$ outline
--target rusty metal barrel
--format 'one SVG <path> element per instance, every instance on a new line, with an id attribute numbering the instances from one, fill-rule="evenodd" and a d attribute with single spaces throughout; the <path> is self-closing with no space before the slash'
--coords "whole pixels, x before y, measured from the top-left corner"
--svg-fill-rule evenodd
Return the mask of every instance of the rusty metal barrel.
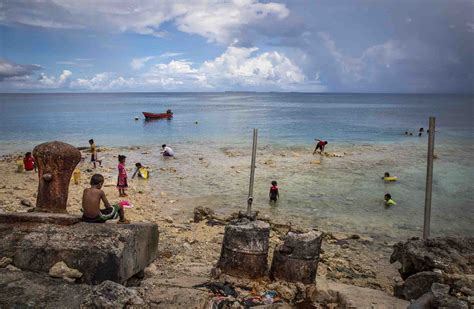
<path id="1" fill-rule="evenodd" d="M 38 145 L 34 148 L 33 153 L 38 169 L 39 180 L 37 200 L 35 210 L 41 212 L 62 213 L 66 213 L 69 185 L 71 176 L 76 166 L 81 159 L 81 154 L 79 150 L 73 146 L 62 142 L 54 141 Z"/>
<path id="2" fill-rule="evenodd" d="M 312 231 L 305 233 L 288 232 L 284 240 L 284 243 L 276 247 L 274 251 L 270 274 L 271 279 L 278 279 L 293 282 L 299 282 L 307 284 L 311 284 L 314 283 L 316 277 L 322 239 L 322 233 L 318 231 L 312 230 Z"/>
<path id="3" fill-rule="evenodd" d="M 268 223 L 261 221 L 253 221 L 242 219 L 228 224 L 225 228 L 225 233 L 222 246 L 220 258 L 217 266 L 224 273 L 235 276 L 254 279 L 264 277 L 267 273 L 267 263 L 269 244 L 270 227 Z"/>

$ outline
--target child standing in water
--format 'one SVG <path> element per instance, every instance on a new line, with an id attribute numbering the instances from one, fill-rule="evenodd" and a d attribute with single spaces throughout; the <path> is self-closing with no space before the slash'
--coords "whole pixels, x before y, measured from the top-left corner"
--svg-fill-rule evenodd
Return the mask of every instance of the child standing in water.
<path id="1" fill-rule="evenodd" d="M 277 181 L 272 181 L 271 184 L 272 185 L 270 189 L 269 194 L 270 202 L 276 202 L 278 200 L 279 196 L 279 191 L 277 183 Z"/>
<path id="2" fill-rule="evenodd" d="M 126 170 L 125 165 L 126 156 L 122 155 L 119 155 L 118 158 L 119 163 L 118 166 L 118 177 L 117 186 L 119 193 L 119 197 L 124 197 L 128 196 L 125 192 L 125 191 L 128 187 L 127 178 L 127 174 Z"/>
<path id="3" fill-rule="evenodd" d="M 314 139 L 319 142 L 317 143 L 315 148 L 313 152 L 313 156 L 317 151 L 319 148 L 320 152 L 321 155 L 324 151 L 325 147 L 328 143 L 327 141 L 323 141 L 318 139 Z"/>

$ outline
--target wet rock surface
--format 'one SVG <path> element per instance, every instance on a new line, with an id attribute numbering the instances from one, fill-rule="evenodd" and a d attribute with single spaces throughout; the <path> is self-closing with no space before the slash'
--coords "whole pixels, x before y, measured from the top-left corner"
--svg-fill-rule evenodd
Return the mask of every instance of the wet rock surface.
<path id="1" fill-rule="evenodd" d="M 51 278 L 46 274 L 42 274 L 24 271 L 10 271 L 6 269 L 0 269 L 0 286 L 1 290 L 0 297 L 0 308 L 23 308 L 27 307 L 36 308 L 49 308 L 53 309 L 62 308 L 79 308 L 87 295 L 91 293 L 92 289 L 89 285 L 68 283 L 64 280 Z"/>
<path id="2" fill-rule="evenodd" d="M 119 284 L 115 282 L 109 281 L 105 281 L 100 284 L 92 287 L 92 292 L 85 299 L 83 305 L 84 307 L 99 308 L 125 308 L 131 306 L 135 306 L 139 307 L 145 305 L 144 301 L 136 290 L 132 288 L 128 288 Z"/>
<path id="3" fill-rule="evenodd" d="M 474 264 L 473 260 L 474 254 L 474 237 L 448 237 L 444 238 L 435 238 L 424 241 L 416 238 L 408 241 L 395 244 L 393 253 L 390 259 L 392 264 L 397 261 L 401 263 L 401 267 L 399 271 L 403 279 L 405 279 L 414 274 L 423 271 L 431 271 L 435 269 L 439 269 L 446 273 L 469 274 L 474 274 Z"/>
<path id="4" fill-rule="evenodd" d="M 426 240 L 412 239 L 405 242 L 400 242 L 394 245 L 394 251 L 391 257 L 391 264 L 397 261 L 401 263 L 399 272 L 404 281 L 393 288 L 395 295 L 410 300 L 415 300 L 410 308 L 428 308 L 432 306 L 436 308 L 467 308 L 474 305 L 474 238 L 464 237 L 447 237 L 445 238 L 435 238 Z"/>

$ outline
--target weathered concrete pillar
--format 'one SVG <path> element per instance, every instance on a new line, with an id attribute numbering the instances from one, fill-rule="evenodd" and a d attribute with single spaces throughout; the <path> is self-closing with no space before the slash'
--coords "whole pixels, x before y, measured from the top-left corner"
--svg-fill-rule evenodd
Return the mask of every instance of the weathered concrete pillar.
<path id="1" fill-rule="evenodd" d="M 289 232 L 285 238 L 284 243 L 275 248 L 270 273 L 270 277 L 273 279 L 280 279 L 291 282 L 301 282 L 307 284 L 313 284 L 316 276 L 322 239 L 322 233 L 314 230 L 307 233 L 299 233 Z"/>
<path id="2" fill-rule="evenodd" d="M 268 223 L 261 221 L 251 221 L 243 219 L 230 223 L 225 227 L 225 231 L 220 258 L 217 267 L 221 269 L 223 273 L 239 277 L 252 278 L 259 278 L 265 276 L 267 272 L 267 262 L 269 242 L 270 227 Z"/>
<path id="3" fill-rule="evenodd" d="M 41 144 L 36 146 L 33 151 L 33 156 L 38 167 L 39 181 L 36 206 L 35 210 L 41 212 L 62 213 L 66 212 L 69 185 L 72 173 L 74 169 L 81 159 L 81 154 L 79 150 L 71 145 L 61 142 L 55 141 Z"/>

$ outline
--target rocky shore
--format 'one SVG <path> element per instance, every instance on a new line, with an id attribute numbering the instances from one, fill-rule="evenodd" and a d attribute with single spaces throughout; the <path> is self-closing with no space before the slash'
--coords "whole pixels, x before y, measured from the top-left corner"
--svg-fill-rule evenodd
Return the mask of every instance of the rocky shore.
<path id="1" fill-rule="evenodd" d="M 324 230 L 324 234 L 315 287 L 268 280 L 253 281 L 222 277 L 218 281 L 211 276 L 219 258 L 224 232 L 224 226 L 232 216 L 214 212 L 204 208 L 195 209 L 196 204 L 192 197 L 180 196 L 132 181 L 127 200 L 134 206 L 126 210 L 126 216 L 134 222 L 153 222 L 159 225 L 160 233 L 159 256 L 140 276 L 133 278 L 124 286 L 108 281 L 96 286 L 90 286 L 79 282 L 71 283 L 60 278 L 54 279 L 45 274 L 27 272 L 16 267 L 7 259 L 0 260 L 0 305 L 18 304 L 52 308 L 69 307 L 120 307 L 129 306 L 140 308 L 204 308 L 216 301 L 223 302 L 222 294 L 209 287 L 210 283 L 230 283 L 242 300 L 258 297 L 263 302 L 254 304 L 265 304 L 262 299 L 266 297 L 269 305 L 280 307 L 306 304 L 311 307 L 346 307 L 405 308 L 411 301 L 431 292 L 436 301 L 439 290 L 446 287 L 432 286 L 433 282 L 449 286 L 447 294 L 472 307 L 472 267 L 473 259 L 471 242 L 466 249 L 451 251 L 451 257 L 441 265 L 458 263 L 460 253 L 465 260 L 463 268 L 455 269 L 434 264 L 426 269 L 419 267 L 426 262 L 410 263 L 407 246 L 386 237 Z M 17 173 L 14 155 L 0 158 L 0 212 L 28 212 L 35 203 L 38 176 L 33 172 Z M 95 170 L 86 164 L 80 165 L 81 179 L 78 184 L 70 183 L 68 213 L 80 215 L 82 191 L 88 184 L 91 175 L 97 172 L 104 174 L 106 181 L 104 190 L 111 201 L 117 194 L 115 187 L 115 169 L 109 165 Z M 284 235 L 291 229 L 295 230 L 308 228 L 273 219 L 264 213 L 260 218 L 271 223 L 270 240 L 270 252 L 281 243 Z M 413 276 L 428 271 L 434 279 L 428 286 L 415 293 L 409 288 Z M 222 303 L 222 308 L 244 306 L 232 294 L 236 302 Z M 437 261 L 436 256 L 447 244 L 439 243 L 433 254 L 432 261 Z M 170 168 L 164 168 L 161 173 L 176 173 Z M 457 280 L 455 276 L 463 273 L 468 274 Z M 398 270 L 401 265 L 403 270 L 400 277 Z M 394 293 L 405 300 L 392 297 Z M 83 155 L 87 159 L 87 151 Z"/>

